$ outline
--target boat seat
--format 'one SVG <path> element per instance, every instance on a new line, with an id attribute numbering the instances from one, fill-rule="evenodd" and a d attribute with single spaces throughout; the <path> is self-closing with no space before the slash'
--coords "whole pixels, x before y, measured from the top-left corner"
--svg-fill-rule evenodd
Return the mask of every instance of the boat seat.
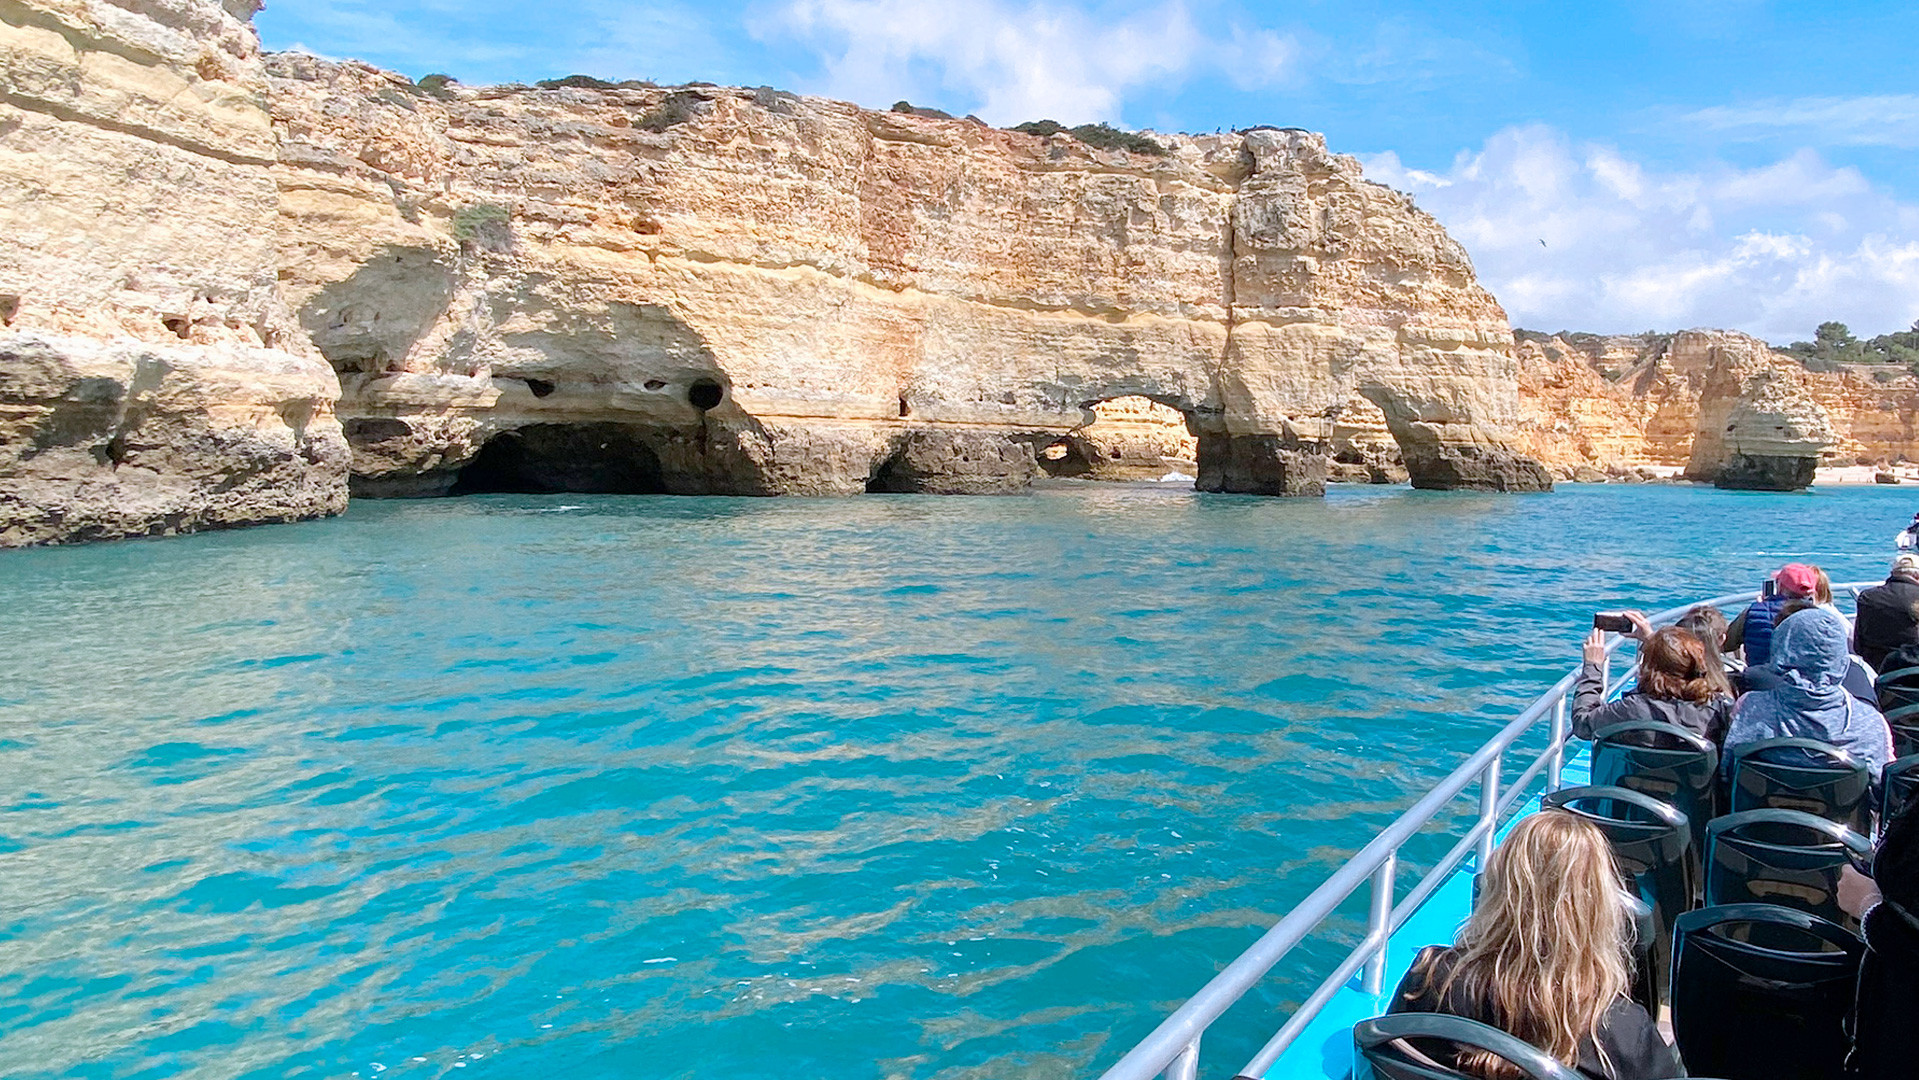
<path id="1" fill-rule="evenodd" d="M 1893 732 L 1895 757 L 1905 757 L 1919 752 L 1919 666 L 1907 666 L 1887 671 L 1879 675 L 1874 683 L 1879 700 L 1878 704 Z"/>
<path id="2" fill-rule="evenodd" d="M 1731 813 L 1762 809 L 1784 809 L 1810 813 L 1847 826 L 1857 833 L 1870 833 L 1872 775 L 1867 765 L 1846 751 L 1816 740 L 1799 738 L 1777 738 L 1744 744 L 1731 749 L 1728 808 Z"/>
<path id="3" fill-rule="evenodd" d="M 1690 824 L 1694 859 L 1698 859 L 1704 848 L 1706 823 L 1716 815 L 1716 783 L 1719 758 L 1717 749 L 1709 740 L 1676 725 L 1650 721 L 1628 721 L 1595 731 L 1591 753 L 1591 783 L 1596 786 L 1619 786 L 1662 800 L 1686 815 Z"/>
<path id="4" fill-rule="evenodd" d="M 1474 1080 L 1473 1076 L 1443 1064 L 1434 1055 L 1445 1056 L 1451 1047 L 1463 1046 L 1492 1053 L 1512 1064 L 1524 1080 L 1583 1080 L 1580 1074 L 1546 1053 L 1497 1028 L 1462 1017 L 1442 1013 L 1410 1012 L 1387 1015 L 1359 1022 L 1353 1027 L 1354 1053 L 1353 1080 Z"/>
<path id="5" fill-rule="evenodd" d="M 1879 821 L 1879 827 L 1882 832 L 1895 818 L 1919 796 L 1919 756 L 1907 756 L 1888 763 L 1884 771 L 1882 784 L 1883 788 Z"/>
<path id="6" fill-rule="evenodd" d="M 1844 1027 L 1864 947 L 1852 933 L 1812 914 L 1766 904 L 1736 904 L 1702 909 L 1680 917 L 1676 928 L 1671 1017 L 1677 1045 L 1690 1073 L 1742 1080 L 1824 1080 L 1841 1078 L 1848 1041 Z"/>
<path id="7" fill-rule="evenodd" d="M 1655 1001 L 1664 999 L 1667 990 L 1672 926 L 1679 915 L 1692 909 L 1695 886 L 1690 824 L 1685 815 L 1667 803 L 1631 789 L 1608 786 L 1587 786 L 1562 789 L 1542 797 L 1542 808 L 1562 809 L 1592 822 L 1606 835 L 1628 890 L 1652 910 L 1654 929 L 1650 994 Z"/>
<path id="8" fill-rule="evenodd" d="M 1708 907 L 1744 903 L 1774 904 L 1803 911 L 1852 931 L 1858 922 L 1838 906 L 1838 881 L 1853 855 L 1863 857 L 1871 851 L 1869 840 L 1846 827 L 1822 817 L 1795 810 L 1759 809 L 1724 816 L 1709 823 L 1706 862 L 1705 902 Z"/>

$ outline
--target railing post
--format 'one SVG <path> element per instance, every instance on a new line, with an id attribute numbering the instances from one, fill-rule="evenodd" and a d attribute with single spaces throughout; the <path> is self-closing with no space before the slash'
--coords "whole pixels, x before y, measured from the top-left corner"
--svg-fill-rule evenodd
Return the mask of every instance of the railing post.
<path id="1" fill-rule="evenodd" d="M 1199 1037 L 1195 1037 L 1194 1041 L 1186 1045 L 1181 1051 L 1168 1065 L 1162 1075 L 1165 1080 L 1197 1080 L 1198 1064 Z"/>
<path id="2" fill-rule="evenodd" d="M 1551 737 L 1552 746 L 1546 780 L 1546 790 L 1549 794 L 1561 788 L 1561 776 L 1564 763 L 1568 723 L 1568 698 L 1562 694 L 1554 703 L 1551 722 Z"/>
<path id="3" fill-rule="evenodd" d="M 1483 830 L 1479 840 L 1477 857 L 1478 861 L 1477 872 L 1483 873 L 1487 869 L 1495 843 L 1499 794 L 1499 780 L 1501 759 L 1503 755 L 1496 754 L 1486 766 L 1481 778 L 1481 796 L 1480 825 Z"/>
<path id="4" fill-rule="evenodd" d="M 1397 851 L 1389 854 L 1374 873 L 1371 883 L 1370 907 L 1367 932 L 1368 939 L 1378 942 L 1376 950 L 1367 961 L 1364 970 L 1363 986 L 1366 994 L 1376 996 L 1382 992 L 1386 963 L 1391 916 L 1394 904 Z"/>

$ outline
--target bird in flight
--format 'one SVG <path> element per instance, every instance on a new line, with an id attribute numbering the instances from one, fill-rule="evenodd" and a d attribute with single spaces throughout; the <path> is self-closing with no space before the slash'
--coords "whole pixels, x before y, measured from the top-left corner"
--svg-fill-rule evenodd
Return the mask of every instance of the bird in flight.
<path id="1" fill-rule="evenodd" d="M 1542 238 L 1537 241 L 1541 244 L 1542 248 L 1547 246 L 1546 241 Z"/>

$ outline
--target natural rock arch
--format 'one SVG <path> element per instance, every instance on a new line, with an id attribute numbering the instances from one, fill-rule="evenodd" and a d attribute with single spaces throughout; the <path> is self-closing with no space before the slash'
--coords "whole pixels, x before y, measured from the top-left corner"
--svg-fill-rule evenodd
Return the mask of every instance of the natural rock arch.
<path id="1" fill-rule="evenodd" d="M 635 132 L 630 119 L 670 93 L 643 87 L 450 94 L 393 102 L 383 74 L 290 54 L 269 59 L 274 121 L 304 152 L 281 163 L 285 288 L 330 353 L 351 361 L 340 410 L 343 417 L 404 421 L 412 435 L 355 442 L 356 492 L 441 492 L 490 436 L 537 422 L 647 426 L 669 491 L 811 495 L 890 491 L 980 493 L 1020 489 L 1042 472 L 1036 454 L 1085 425 L 1084 404 L 1135 394 L 1182 411 L 1197 438 L 1197 486 L 1213 491 L 1319 494 L 1332 446 L 1323 419 L 1358 400 L 1377 405 L 1415 485 L 1523 490 L 1550 487 L 1546 473 L 1511 449 L 1518 383 L 1505 313 L 1476 282 L 1465 252 L 1405 196 L 1371 182 L 1313 133 L 1262 129 L 1229 136 L 1156 136 L 1169 152 L 1155 157 L 945 120 L 798 97 L 773 110 L 753 91 L 703 87 L 701 109 L 662 132 Z M 500 217 L 497 243 L 467 244 L 458 227 L 479 206 Z M 418 271 L 405 311 L 372 319 L 396 273 Z M 697 378 L 722 388 L 709 409 L 682 400 Z M 805 160 L 806 169 L 768 183 L 772 161 Z M 542 138 L 561 115 L 579 139 Z M 522 174 L 552 178 L 535 190 L 500 180 Z M 453 135 L 480 127 L 500 137 L 481 144 Z"/>

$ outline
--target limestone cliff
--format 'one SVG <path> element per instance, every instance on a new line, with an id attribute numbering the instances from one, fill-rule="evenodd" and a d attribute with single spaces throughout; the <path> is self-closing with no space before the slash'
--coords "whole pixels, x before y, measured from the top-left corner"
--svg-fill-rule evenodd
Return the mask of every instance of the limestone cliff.
<path id="1" fill-rule="evenodd" d="M 1603 468 L 1616 474 L 1635 465 L 1682 466 L 1686 477 L 1736 487 L 1791 488 L 1807 486 L 1820 459 L 1873 451 L 1854 436 L 1883 415 L 1885 400 L 1861 401 L 1860 387 L 1840 377 L 1815 374 L 1757 339 L 1736 332 L 1695 330 L 1666 335 L 1603 336 L 1518 333 L 1523 447 L 1571 476 Z"/>
<path id="2" fill-rule="evenodd" d="M 423 89 L 368 66 L 284 54 L 270 58 L 285 287 L 305 329 L 341 375 L 357 490 L 370 494 L 427 494 L 480 486 L 541 488 L 559 483 L 554 453 L 603 444 L 610 459 L 592 483 L 671 491 L 837 494 L 866 490 L 993 491 L 1025 485 L 1041 452 L 1092 421 L 1096 403 L 1136 395 L 1181 412 L 1192 429 L 1202 489 L 1313 494 L 1323 483 L 1332 418 L 1355 399 L 1375 406 L 1418 484 L 1532 490 L 1551 484 L 1543 469 L 1512 450 L 1517 370 L 1503 313 L 1439 225 L 1308 133 L 1265 129 L 1234 136 L 1166 137 L 1167 157 L 1094 150 L 1068 137 L 1041 137 L 761 90 L 697 87 Z"/>
<path id="3" fill-rule="evenodd" d="M 274 141 L 264 106 L 266 83 L 246 0 L 0 0 L 0 546 L 158 533 L 323 515 L 345 507 L 348 453 L 334 409 L 336 376 L 288 322 L 276 298 Z"/>
<path id="4" fill-rule="evenodd" d="M 250 0 L 0 0 L 0 545 L 160 533 L 339 512 L 350 480 L 362 494 L 426 494 L 493 489 L 842 494 L 863 491 L 997 492 L 1024 486 L 1062 439 L 1097 443 L 1101 403 L 1137 398 L 1102 466 L 1192 468 L 1204 490 L 1316 494 L 1330 469 L 1386 480 L 1400 459 L 1421 486 L 1532 490 L 1551 486 L 1545 470 L 1515 449 L 1518 368 L 1503 311 L 1476 282 L 1466 253 L 1430 218 L 1301 130 L 1161 138 L 1169 154 L 1143 154 L 774 92 L 713 87 L 425 88 L 361 64 L 259 54 Z M 1170 415 L 1187 434 L 1164 441 L 1143 428 Z"/>

